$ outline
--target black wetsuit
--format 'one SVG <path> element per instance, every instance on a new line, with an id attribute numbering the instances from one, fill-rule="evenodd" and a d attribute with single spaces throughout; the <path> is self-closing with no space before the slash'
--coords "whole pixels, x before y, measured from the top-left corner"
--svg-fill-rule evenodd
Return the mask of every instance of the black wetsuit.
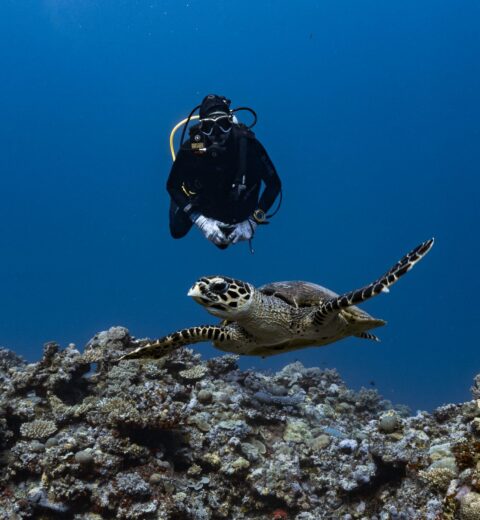
<path id="1" fill-rule="evenodd" d="M 197 213 L 233 225 L 248 219 L 257 208 L 268 212 L 281 190 L 281 183 L 273 164 L 264 148 L 251 131 L 234 127 L 231 135 L 225 144 L 225 151 L 216 157 L 212 157 L 207 153 L 199 155 L 192 152 L 190 141 L 185 142 L 174 161 L 167 183 L 167 189 L 171 197 L 170 218 L 170 230 L 173 238 L 180 238 L 186 235 L 192 226 L 191 215 Z M 242 137 L 245 141 L 245 188 L 239 197 L 238 190 L 234 186 L 239 180 L 240 163 L 239 159 Z M 262 181 L 265 187 L 259 199 Z"/>

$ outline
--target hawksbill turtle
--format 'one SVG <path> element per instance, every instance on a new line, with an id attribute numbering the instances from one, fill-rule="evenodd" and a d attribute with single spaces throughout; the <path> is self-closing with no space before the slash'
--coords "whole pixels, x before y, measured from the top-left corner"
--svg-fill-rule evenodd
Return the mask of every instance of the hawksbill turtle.
<path id="1" fill-rule="evenodd" d="M 155 341 L 150 342 L 124 355 L 119 359 L 150 358 L 159 358 L 184 345 L 209 341 L 220 350 L 241 355 L 251 355 L 264 357 L 314 346 L 323 346 L 351 336 L 379 341 L 369 330 L 385 325 L 385 320 L 377 319 L 355 306 L 383 292 L 388 292 L 388 287 L 392 285 L 429 252 L 434 241 L 430 239 L 422 243 L 406 255 L 382 276 L 365 287 L 339 295 L 328 289 L 313 283 L 301 281 L 275 282 L 256 288 L 251 284 L 225 276 L 208 276 L 200 278 L 187 293 L 197 302 L 204 306 L 209 313 L 223 319 L 221 324 L 197 326 L 180 330 Z"/>

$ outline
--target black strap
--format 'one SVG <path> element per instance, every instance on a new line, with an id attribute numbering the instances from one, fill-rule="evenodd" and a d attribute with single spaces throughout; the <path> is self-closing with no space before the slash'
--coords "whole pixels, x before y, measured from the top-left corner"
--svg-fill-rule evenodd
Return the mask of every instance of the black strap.
<path id="1" fill-rule="evenodd" d="M 246 166 L 247 144 L 247 140 L 246 136 L 242 133 L 239 137 L 239 141 L 238 146 L 239 147 L 238 166 L 234 182 L 236 186 L 243 184 L 246 189 Z"/>

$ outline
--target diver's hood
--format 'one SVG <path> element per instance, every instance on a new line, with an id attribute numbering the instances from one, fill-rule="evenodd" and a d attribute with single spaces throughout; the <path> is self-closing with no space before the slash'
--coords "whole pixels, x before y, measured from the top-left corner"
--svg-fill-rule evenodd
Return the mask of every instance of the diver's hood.
<path id="1" fill-rule="evenodd" d="M 214 112 L 224 112 L 228 114 L 230 113 L 230 108 L 231 101 L 223 96 L 219 96 L 214 94 L 209 94 L 203 99 L 199 109 L 199 113 L 200 119 L 206 118 L 209 115 Z"/>

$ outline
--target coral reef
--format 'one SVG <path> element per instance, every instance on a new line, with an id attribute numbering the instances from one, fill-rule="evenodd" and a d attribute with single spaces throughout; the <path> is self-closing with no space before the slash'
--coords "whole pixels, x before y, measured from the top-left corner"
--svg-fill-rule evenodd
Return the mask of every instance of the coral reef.
<path id="1" fill-rule="evenodd" d="M 110 519 L 207 520 L 212 519 L 279 520 L 405 520 L 480 519 L 480 400 L 480 376 L 474 381 L 472 401 L 410 416 L 404 407 L 392 405 L 372 389 L 355 392 L 347 388 L 335 370 L 322 370 L 293 363 L 274 375 L 239 370 L 232 354 L 204 361 L 191 349 L 182 349 L 160 360 L 116 361 L 123 353 L 142 344 L 120 326 L 97 334 L 80 353 L 72 343 L 63 349 L 54 343 L 46 344 L 40 362 L 28 364 L 7 349 L 0 350 L 0 519 L 56 519 L 93 520 Z"/>

